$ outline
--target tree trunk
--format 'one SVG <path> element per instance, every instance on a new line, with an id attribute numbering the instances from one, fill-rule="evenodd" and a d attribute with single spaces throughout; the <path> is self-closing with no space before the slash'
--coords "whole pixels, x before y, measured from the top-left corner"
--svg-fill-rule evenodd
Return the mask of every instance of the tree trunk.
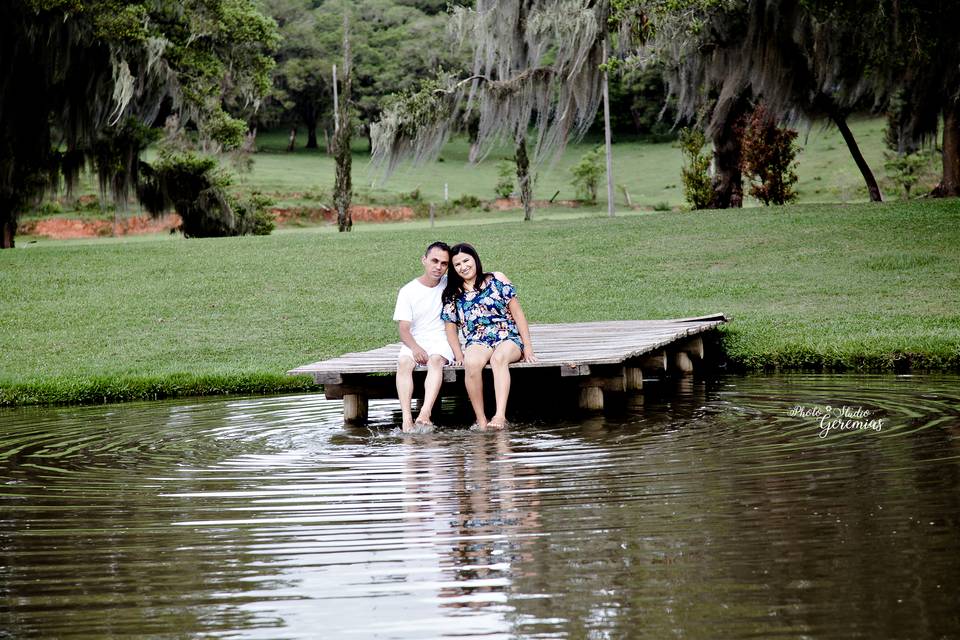
<path id="1" fill-rule="evenodd" d="M 317 133 L 318 119 L 318 113 L 319 109 L 314 106 L 303 106 L 300 110 L 301 121 L 307 132 L 308 138 L 305 149 L 318 149 Z"/>
<path id="2" fill-rule="evenodd" d="M 525 137 L 521 137 L 517 142 L 515 154 L 516 171 L 518 187 L 524 210 L 524 220 L 528 221 L 532 220 L 533 207 L 532 198 L 532 189 L 529 172 L 529 161 L 526 148 L 526 142 Z"/>
<path id="3" fill-rule="evenodd" d="M 290 131 L 288 142 L 287 152 L 294 152 L 296 139 L 297 131 L 296 127 L 292 127 Z"/>
<path id="4" fill-rule="evenodd" d="M 364 125 L 363 130 L 364 128 L 364 135 L 367 141 L 367 147 L 370 154 L 373 152 L 372 131 L 371 127 L 368 125 Z"/>
<path id="5" fill-rule="evenodd" d="M 934 191 L 935 195 L 939 197 L 960 197 L 960 101 L 951 101 L 943 110 L 944 121 L 943 128 L 943 173 L 941 182 Z"/>
<path id="6" fill-rule="evenodd" d="M 870 200 L 874 202 L 882 202 L 882 198 L 880 190 L 876 180 L 869 166 L 863 156 L 849 127 L 846 122 L 846 117 L 835 112 L 831 114 L 831 119 L 837 127 L 841 134 L 853 158 L 865 181 L 870 196 Z"/>
<path id="7" fill-rule="evenodd" d="M 743 201 L 742 156 L 742 121 L 748 110 L 749 102 L 742 96 L 730 109 L 722 126 L 718 127 L 713 135 L 714 157 L 714 173 L 712 184 L 714 194 L 711 208 L 741 208 Z"/>
<path id="8" fill-rule="evenodd" d="M 0 226 L 2 226 L 2 239 L 0 239 L 0 249 L 10 249 L 15 247 L 15 240 L 14 240 L 17 228 L 17 222 L 16 217 L 8 214 L 3 216 L 4 219 Z"/>
<path id="9" fill-rule="evenodd" d="M 339 232 L 352 231 L 352 216 L 350 210 L 352 195 L 351 167 L 352 163 L 351 144 L 351 124 L 349 118 L 349 102 L 351 98 L 351 65 L 348 24 L 348 15 L 345 10 L 344 17 L 344 29 L 343 52 L 344 58 L 342 88 L 339 96 L 338 113 L 338 127 L 334 137 L 336 172 L 334 191 L 334 203 L 337 210 Z"/>

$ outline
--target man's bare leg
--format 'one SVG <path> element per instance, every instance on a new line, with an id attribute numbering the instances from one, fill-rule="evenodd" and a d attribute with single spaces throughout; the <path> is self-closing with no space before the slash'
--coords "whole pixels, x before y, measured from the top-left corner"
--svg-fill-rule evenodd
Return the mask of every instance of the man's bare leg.
<path id="1" fill-rule="evenodd" d="M 522 357 L 522 350 L 511 340 L 506 340 L 497 345 L 490 358 L 490 363 L 493 373 L 496 404 L 496 413 L 489 423 L 490 428 L 501 429 L 506 425 L 506 412 L 511 383 L 511 376 L 509 368 L 510 363 L 515 362 Z"/>
<path id="2" fill-rule="evenodd" d="M 396 377 L 396 385 L 398 397 L 401 405 L 402 415 L 402 427 L 403 431 L 412 431 L 414 427 L 414 423 L 411 409 L 413 390 L 413 378 L 412 373 L 415 366 L 414 360 L 407 356 L 401 356 L 398 361 L 398 365 Z"/>
<path id="3" fill-rule="evenodd" d="M 488 420 L 485 415 L 483 396 L 482 370 L 493 354 L 493 350 L 488 347 L 476 344 L 468 347 L 465 351 L 464 356 L 465 384 L 469 399 L 474 410 L 477 424 L 482 429 L 486 429 Z"/>
<path id="4" fill-rule="evenodd" d="M 420 410 L 415 423 L 433 424 L 431 418 L 431 414 L 442 384 L 443 367 L 447 360 L 442 356 L 438 355 L 430 355 L 427 365 L 427 374 L 424 383 L 424 398 L 422 403 L 420 403 Z"/>

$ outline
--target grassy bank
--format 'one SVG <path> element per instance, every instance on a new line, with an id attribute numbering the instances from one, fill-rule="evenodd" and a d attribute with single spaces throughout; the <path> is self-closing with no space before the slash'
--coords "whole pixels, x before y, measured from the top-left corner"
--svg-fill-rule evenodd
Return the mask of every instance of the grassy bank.
<path id="1" fill-rule="evenodd" d="M 168 236 L 127 240 L 50 241 L 0 253 L 0 403 L 85 402 L 210 393 L 272 391 L 309 388 L 307 381 L 283 378 L 283 371 L 300 364 L 397 340 L 390 318 L 397 288 L 417 274 L 419 250 L 433 238 L 476 243 L 486 266 L 504 271 L 517 282 L 527 315 L 534 323 L 613 319 L 686 317 L 721 311 L 735 318 L 722 335 L 732 365 L 749 369 L 769 368 L 892 369 L 897 366 L 931 369 L 960 369 L 960 201 L 948 200 L 878 205 L 814 205 L 697 213 L 656 212 L 614 219 L 594 218 L 479 224 L 476 214 L 454 219 L 432 231 L 424 222 L 360 226 L 350 235 L 319 227 L 281 232 L 268 237 L 186 240 Z"/>

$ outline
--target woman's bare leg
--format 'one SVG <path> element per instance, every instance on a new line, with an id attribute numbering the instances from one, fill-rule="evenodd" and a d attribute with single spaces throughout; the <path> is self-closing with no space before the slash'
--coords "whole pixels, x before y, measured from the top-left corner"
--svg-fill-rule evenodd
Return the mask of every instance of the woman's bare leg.
<path id="1" fill-rule="evenodd" d="M 477 423 L 481 429 L 485 429 L 487 425 L 487 419 L 485 415 L 483 396 L 482 370 L 493 354 L 495 350 L 478 344 L 468 346 L 464 353 L 465 384 L 468 395 L 475 413 Z"/>
<path id="2" fill-rule="evenodd" d="M 522 350 L 511 340 L 505 340 L 498 345 L 490 357 L 490 362 L 493 373 L 496 402 L 496 413 L 489 423 L 492 428 L 503 428 L 506 423 L 506 412 L 511 383 L 511 376 L 509 368 L 510 363 L 518 361 L 522 356 Z"/>

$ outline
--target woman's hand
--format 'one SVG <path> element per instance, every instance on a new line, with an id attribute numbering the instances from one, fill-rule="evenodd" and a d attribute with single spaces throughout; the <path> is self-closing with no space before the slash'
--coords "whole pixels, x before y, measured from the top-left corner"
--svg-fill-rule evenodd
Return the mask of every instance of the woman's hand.
<path id="1" fill-rule="evenodd" d="M 535 363 L 539 361 L 537 357 L 533 351 L 532 347 L 528 347 L 523 350 L 521 361 L 528 363 Z"/>

